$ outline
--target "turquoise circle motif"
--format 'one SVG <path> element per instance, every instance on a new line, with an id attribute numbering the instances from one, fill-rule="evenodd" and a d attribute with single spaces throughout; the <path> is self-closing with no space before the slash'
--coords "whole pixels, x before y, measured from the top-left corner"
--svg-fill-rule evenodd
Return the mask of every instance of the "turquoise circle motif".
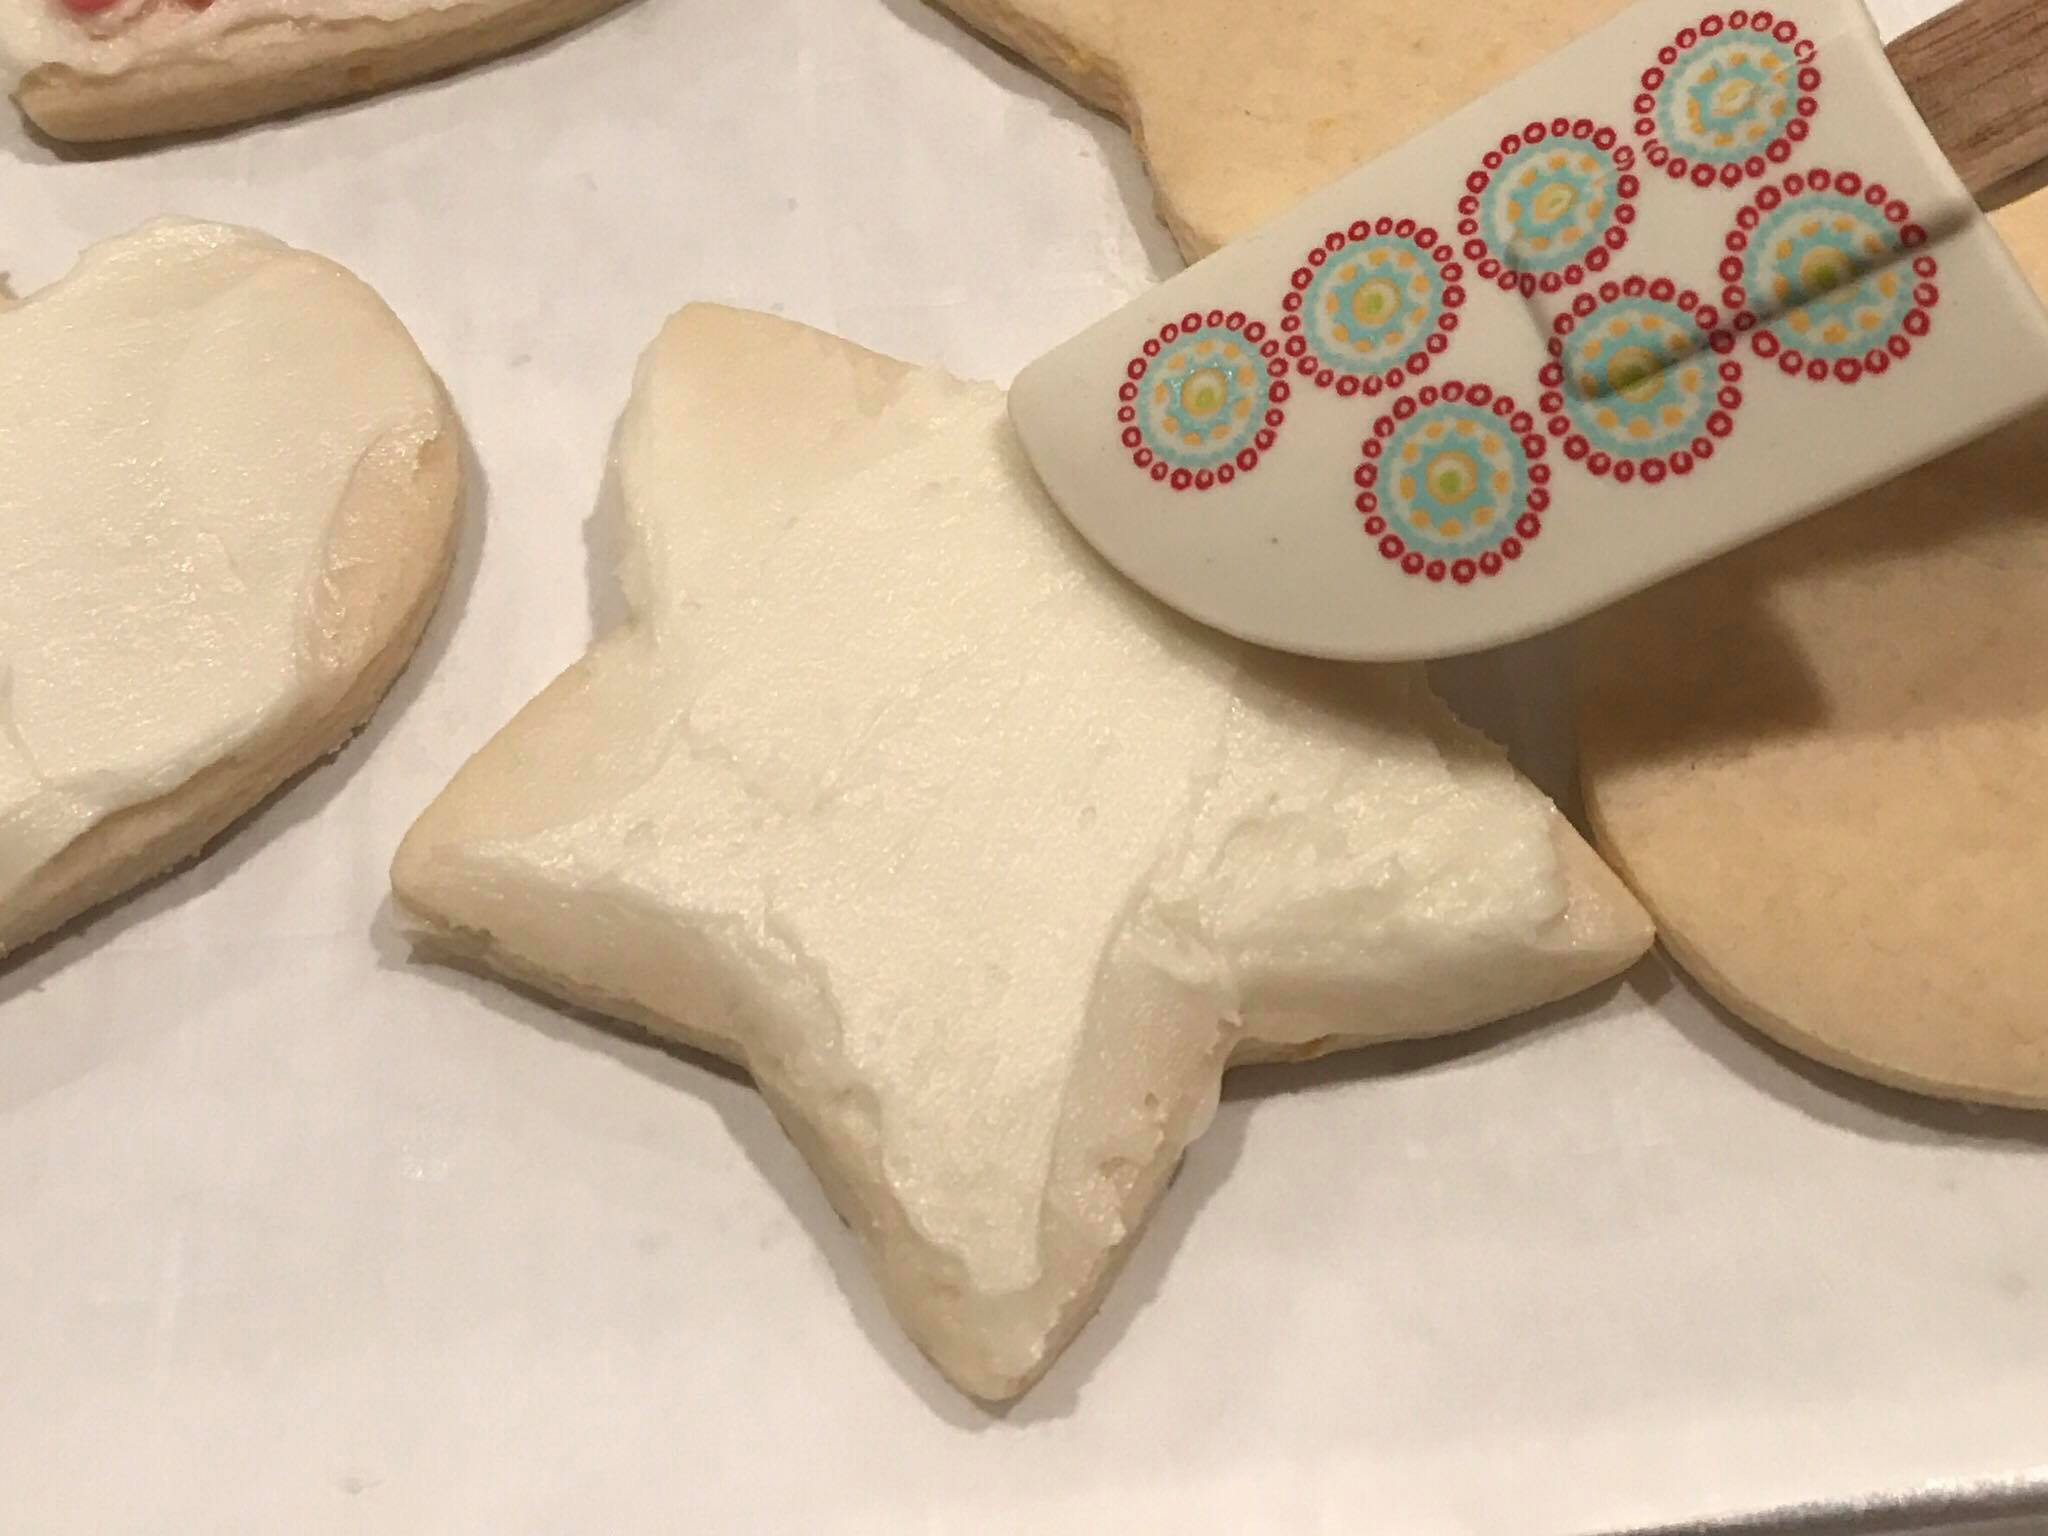
<path id="1" fill-rule="evenodd" d="M 1323 264 L 1303 296 L 1302 325 L 1314 354 L 1331 368 L 1360 377 L 1377 376 L 1399 366 L 1425 346 L 1445 312 L 1445 284 L 1435 262 L 1410 239 L 1388 235 L 1355 242 Z"/>
<path id="2" fill-rule="evenodd" d="M 1658 458 L 1701 435 L 1716 408 L 1717 367 L 1693 317 L 1674 303 L 1647 298 L 1625 298 L 1596 310 L 1561 341 L 1562 407 L 1593 447 L 1615 456 L 1640 460 Z"/>
<path id="3" fill-rule="evenodd" d="M 1136 423 L 1144 443 L 1158 459 L 1178 470 L 1202 471 L 1229 464 L 1256 443 L 1267 424 L 1273 394 L 1266 361 L 1241 332 L 1217 324 L 1185 332 L 1163 347 L 1144 375 L 1136 404 Z"/>
<path id="4" fill-rule="evenodd" d="M 1809 191 L 1789 200 L 1763 219 L 1748 241 L 1742 280 L 1749 310 L 1768 319 L 1767 330 L 1786 346 L 1795 348 L 1808 359 L 1857 360 L 1886 345 L 1902 330 L 1915 306 L 1914 281 L 1901 258 L 1905 248 L 1900 232 L 1885 215 L 1862 200 L 1832 192 Z"/>
<path id="5" fill-rule="evenodd" d="M 1792 49 L 1769 38 L 1725 37 L 1704 40 L 1680 56 L 1656 96 L 1656 120 L 1663 142 L 1692 161 L 1716 165 L 1743 165 L 1784 137 L 1797 112 L 1799 63 Z"/>
<path id="6" fill-rule="evenodd" d="M 1618 184 L 1623 174 L 1612 152 L 1587 141 L 1552 140 L 1527 144 L 1506 158 L 1481 196 L 1480 217 L 1487 244 L 1511 270 L 1536 274 L 1559 272 L 1587 258 L 1603 241 L 1623 200 Z"/>
<path id="7" fill-rule="evenodd" d="M 1642 74 L 1635 127 L 1648 163 L 1674 180 L 1688 180 L 1697 187 L 1730 186 L 1765 175 L 1772 164 L 1784 163 L 1809 136 L 1821 82 L 1816 46 L 1792 20 L 1763 11 L 1710 15 L 1680 31 Z"/>
<path id="8" fill-rule="evenodd" d="M 1396 427 L 1383 446 L 1377 479 L 1380 513 L 1409 550 L 1442 560 L 1471 559 L 1496 550 L 1515 533 L 1530 501 L 1531 457 L 1509 423 L 1490 410 L 1464 402 L 1443 402 L 1420 411 Z"/>

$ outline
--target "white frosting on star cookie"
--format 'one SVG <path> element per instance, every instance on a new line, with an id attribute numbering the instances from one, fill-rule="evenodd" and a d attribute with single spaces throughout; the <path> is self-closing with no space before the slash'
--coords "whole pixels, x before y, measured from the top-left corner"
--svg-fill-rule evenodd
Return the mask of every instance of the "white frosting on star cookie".
<path id="1" fill-rule="evenodd" d="M 396 877 L 407 903 L 505 968 L 731 1057 L 750 1067 L 877 1258 L 896 1312 L 955 1382 L 987 1398 L 1021 1391 L 1079 1322 L 1187 1142 L 1206 1121 L 1233 1053 L 1302 1053 L 1333 1036 L 1382 1038 L 1458 1029 L 1577 989 L 1628 964 L 1649 940 L 1634 903 L 1560 858 L 1561 822 L 1495 752 L 1453 724 L 1414 671 L 1332 667 L 1266 657 L 1184 624 L 1111 574 L 1063 523 L 1025 467 L 996 390 L 910 370 L 781 321 L 698 308 L 676 318 L 644 360 L 618 444 L 634 622 L 548 691 L 470 766 L 409 837 Z"/>

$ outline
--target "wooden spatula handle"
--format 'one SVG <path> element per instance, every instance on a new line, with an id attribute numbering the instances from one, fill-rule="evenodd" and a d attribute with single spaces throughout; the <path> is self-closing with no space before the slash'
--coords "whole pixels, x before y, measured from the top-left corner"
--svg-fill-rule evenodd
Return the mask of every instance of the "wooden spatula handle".
<path id="1" fill-rule="evenodd" d="M 2019 177 L 2048 160 L 2048 0 L 1966 0 L 1894 41 L 1887 49 L 1889 59 L 1937 140 L 1971 192 L 1989 207 Z"/>

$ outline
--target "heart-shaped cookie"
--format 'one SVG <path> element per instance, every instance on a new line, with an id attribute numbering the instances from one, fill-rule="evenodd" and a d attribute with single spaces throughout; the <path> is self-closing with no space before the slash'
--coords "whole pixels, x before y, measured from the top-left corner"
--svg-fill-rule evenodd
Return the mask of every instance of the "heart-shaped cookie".
<path id="1" fill-rule="evenodd" d="M 440 387 L 400 322 L 365 285 L 333 263 L 241 229 L 165 220 L 90 249 L 68 276 L 0 313 L 0 873 L 0 953 L 13 949 L 184 858 L 360 726 L 405 662 L 444 583 L 454 543 L 459 475 L 455 423 Z"/>

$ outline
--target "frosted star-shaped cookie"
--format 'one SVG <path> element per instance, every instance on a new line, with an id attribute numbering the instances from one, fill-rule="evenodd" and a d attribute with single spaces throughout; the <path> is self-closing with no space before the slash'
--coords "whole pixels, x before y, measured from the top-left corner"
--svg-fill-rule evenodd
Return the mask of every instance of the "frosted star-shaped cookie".
<path id="1" fill-rule="evenodd" d="M 1118 117 L 1132 128 L 1157 184 L 1161 213 L 1190 259 L 1207 254 L 1529 67 L 1624 9 L 1625 0 L 1435 0 L 1403 6 L 1383 0 L 974 0 L 934 0 L 977 29 L 1019 53 L 1083 100 Z"/>
<path id="2" fill-rule="evenodd" d="M 1651 941 L 1645 917 L 1545 800 L 1428 695 L 1418 673 L 1306 664 L 1259 655 L 1174 618 L 1103 567 L 1042 496 L 1013 438 L 1000 391 L 903 365 L 766 316 L 695 307 L 673 319 L 644 359 L 618 441 L 631 621 L 552 685 L 471 761 L 408 835 L 393 872 L 399 896 L 433 940 L 503 972 L 745 1065 L 865 1245 L 898 1318 L 955 1384 L 986 1400 L 1022 1392 L 1086 1318 L 1188 1142 L 1208 1121 L 1227 1064 L 1460 1029 L 1574 992 L 1626 968 Z"/>

